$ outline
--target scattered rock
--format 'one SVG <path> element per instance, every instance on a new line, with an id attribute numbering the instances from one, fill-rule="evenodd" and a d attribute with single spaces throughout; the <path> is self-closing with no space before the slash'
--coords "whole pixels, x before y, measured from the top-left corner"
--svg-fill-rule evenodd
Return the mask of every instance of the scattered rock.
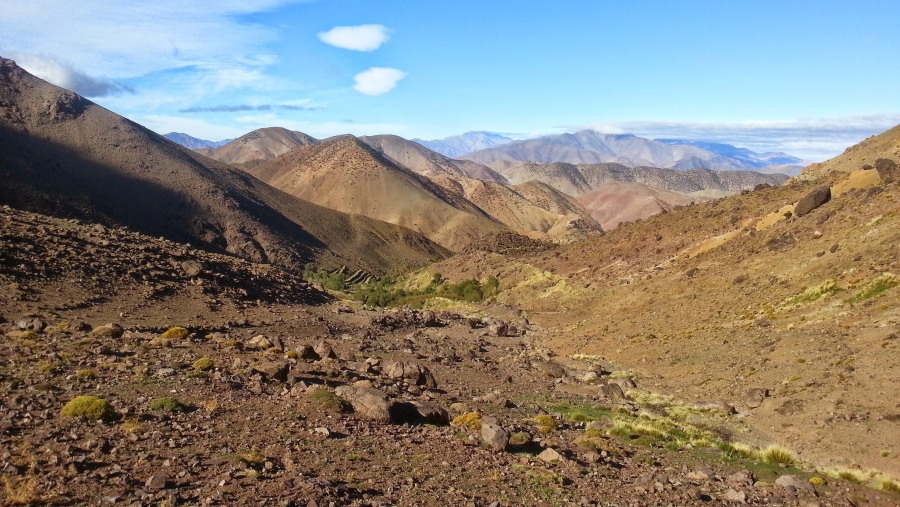
<path id="1" fill-rule="evenodd" d="M 875 160 L 875 168 L 878 172 L 883 183 L 892 183 L 898 180 L 900 176 L 900 169 L 894 160 L 883 158 Z"/>
<path id="2" fill-rule="evenodd" d="M 149 477 L 145 483 L 145 487 L 150 490 L 158 490 L 165 489 L 167 485 L 167 479 L 165 475 L 161 474 L 154 474 Z"/>
<path id="3" fill-rule="evenodd" d="M 608 383 L 612 385 L 618 385 L 622 390 L 635 389 L 637 386 L 635 381 L 629 377 L 617 377 L 609 379 Z"/>
<path id="4" fill-rule="evenodd" d="M 815 489 L 812 484 L 798 476 L 794 475 L 784 475 L 776 479 L 775 484 L 786 489 L 812 492 Z"/>
<path id="5" fill-rule="evenodd" d="M 335 389 L 336 394 L 350 402 L 356 412 L 368 418 L 379 421 L 388 422 L 392 420 L 392 414 L 391 410 L 393 403 L 388 395 L 378 389 L 372 388 L 353 386 L 340 386 Z"/>
<path id="6" fill-rule="evenodd" d="M 92 330 L 92 335 L 103 338 L 118 338 L 122 336 L 124 332 L 124 328 L 118 324 L 114 323 L 110 323 L 97 327 Z"/>
<path id="7" fill-rule="evenodd" d="M 423 385 L 432 389 L 438 388 L 435 378 L 428 368 L 418 364 L 410 362 L 399 361 L 386 364 L 383 368 L 383 373 L 390 378 L 395 379 L 403 379 L 408 380 L 417 385 Z"/>
<path id="8" fill-rule="evenodd" d="M 253 365 L 250 370 L 250 374 L 258 373 L 263 375 L 264 380 L 274 380 L 280 382 L 287 382 L 290 367 L 289 363 L 282 361 L 266 361 Z"/>
<path id="9" fill-rule="evenodd" d="M 42 331 L 47 327 L 47 323 L 42 320 L 38 318 L 32 318 L 30 317 L 28 318 L 21 319 L 16 322 L 16 327 L 21 330 Z"/>
<path id="10" fill-rule="evenodd" d="M 600 391 L 603 396 L 608 399 L 613 401 L 625 399 L 625 394 L 621 386 L 618 384 L 612 383 L 614 384 L 609 384 L 600 386 Z"/>
<path id="11" fill-rule="evenodd" d="M 253 337 L 248 341 L 244 344 L 244 348 L 250 349 L 263 350 L 267 350 L 274 347 L 273 342 L 269 338 L 264 335 L 258 335 Z"/>
<path id="12" fill-rule="evenodd" d="M 831 200 L 831 192 L 830 187 L 822 187 L 814 190 L 799 200 L 795 207 L 794 214 L 799 217 L 805 215 Z"/>
<path id="13" fill-rule="evenodd" d="M 495 450 L 504 450 L 507 446 L 509 442 L 509 433 L 499 424 L 495 418 L 483 415 L 481 425 L 481 434 L 482 440 L 486 445 Z"/>
<path id="14" fill-rule="evenodd" d="M 202 263 L 198 261 L 192 260 L 187 261 L 180 262 L 180 266 L 185 275 L 189 277 L 196 277 L 200 275 L 203 271 L 204 267 Z"/>
<path id="15" fill-rule="evenodd" d="M 319 360 L 320 356 L 316 353 L 313 347 L 309 345 L 300 345 L 296 350 L 298 358 L 304 360 Z"/>
<path id="16" fill-rule="evenodd" d="M 723 500 L 731 502 L 742 503 L 740 504 L 746 503 L 747 499 L 747 494 L 744 492 L 730 488 L 724 492 L 722 496 Z"/>
<path id="17" fill-rule="evenodd" d="M 567 461 L 559 452 L 552 448 L 548 447 L 538 454 L 537 458 L 545 462 L 562 462 Z"/>
<path id="18" fill-rule="evenodd" d="M 314 348 L 314 352 L 318 355 L 320 359 L 336 359 L 337 356 L 330 344 L 324 341 L 320 341 Z"/>
<path id="19" fill-rule="evenodd" d="M 763 401 L 769 396 L 769 390 L 765 388 L 753 388 L 748 391 L 744 399 L 744 404 L 748 407 L 752 409 L 757 408 L 762 405 Z"/>

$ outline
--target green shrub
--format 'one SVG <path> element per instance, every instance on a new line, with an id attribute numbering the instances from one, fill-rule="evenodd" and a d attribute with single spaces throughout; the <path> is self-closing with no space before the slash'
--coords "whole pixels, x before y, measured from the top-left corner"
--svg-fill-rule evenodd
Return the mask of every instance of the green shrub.
<path id="1" fill-rule="evenodd" d="M 197 359 L 192 366 L 194 370 L 199 371 L 206 371 L 211 370 L 214 366 L 213 360 L 207 357 Z"/>
<path id="2" fill-rule="evenodd" d="M 870 282 L 858 293 L 849 301 L 854 302 L 858 302 L 878 296 L 883 292 L 898 285 L 900 281 L 894 273 L 884 273 Z"/>
<path id="3" fill-rule="evenodd" d="M 766 448 L 759 451 L 759 456 L 760 460 L 766 463 L 778 465 L 784 465 L 789 466 L 795 464 L 797 460 L 796 456 L 788 449 L 775 445 L 771 445 Z"/>
<path id="4" fill-rule="evenodd" d="M 308 392 L 308 398 L 322 408 L 331 412 L 339 413 L 344 412 L 349 412 L 353 409 L 350 403 L 333 392 L 324 388 L 314 388 Z"/>
<path id="5" fill-rule="evenodd" d="M 834 280 L 829 279 L 816 286 L 808 288 L 803 292 L 795 296 L 786 299 L 781 305 L 788 307 L 806 303 L 810 303 L 837 293 L 840 289 Z"/>
<path id="6" fill-rule="evenodd" d="M 177 412 L 185 412 L 188 406 L 176 399 L 171 397 L 163 397 L 161 398 L 155 399 L 150 402 L 150 409 L 159 412 L 168 412 L 172 413 Z"/>
<path id="7" fill-rule="evenodd" d="M 180 340 L 186 338 L 189 334 L 188 330 L 184 328 L 179 326 L 175 326 L 162 333 L 161 336 L 162 338 L 172 340 Z"/>
<path id="8" fill-rule="evenodd" d="M 110 421 L 114 420 L 117 416 L 112 406 L 105 400 L 101 398 L 93 396 L 80 396 L 75 398 L 66 404 L 61 411 L 62 416 L 68 418 L 75 418 L 89 420 L 95 420 Z"/>
<path id="9" fill-rule="evenodd" d="M 552 416 L 545 414 L 541 414 L 536 416 L 532 419 L 538 431 L 545 434 L 552 433 L 558 429 L 558 425 L 556 420 Z"/>
<path id="10" fill-rule="evenodd" d="M 482 415 L 478 412 L 470 412 L 456 417 L 451 423 L 451 427 L 464 427 L 474 431 L 480 431 L 482 424 Z"/>

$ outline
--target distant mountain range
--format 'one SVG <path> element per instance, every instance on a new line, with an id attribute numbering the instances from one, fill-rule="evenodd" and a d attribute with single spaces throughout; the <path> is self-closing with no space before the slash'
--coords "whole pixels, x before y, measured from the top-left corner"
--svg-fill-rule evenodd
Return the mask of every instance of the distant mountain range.
<path id="1" fill-rule="evenodd" d="M 463 134 L 444 138 L 445 139 L 431 140 L 411 139 L 415 142 L 431 150 L 451 158 L 459 157 L 473 152 L 492 148 L 513 142 L 515 140 L 496 133 L 484 131 L 471 131 Z"/>
<path id="2" fill-rule="evenodd" d="M 163 135 L 166 138 L 189 149 L 195 150 L 203 148 L 214 148 L 228 143 L 234 139 L 229 139 L 218 141 L 212 141 L 196 138 L 185 133 L 171 132 Z"/>
<path id="3" fill-rule="evenodd" d="M 547 163 L 563 162 L 577 164 L 616 163 L 631 167 L 646 166 L 678 169 L 751 170 L 763 172 L 773 172 L 765 169 L 775 166 L 783 173 L 798 173 L 802 168 L 803 160 L 783 153 L 757 153 L 750 150 L 725 144 L 671 139 L 663 140 L 652 140 L 628 134 L 616 135 L 604 134 L 591 130 L 575 132 L 512 142 L 463 155 L 462 158 L 489 165 L 502 161 L 525 161 Z"/>

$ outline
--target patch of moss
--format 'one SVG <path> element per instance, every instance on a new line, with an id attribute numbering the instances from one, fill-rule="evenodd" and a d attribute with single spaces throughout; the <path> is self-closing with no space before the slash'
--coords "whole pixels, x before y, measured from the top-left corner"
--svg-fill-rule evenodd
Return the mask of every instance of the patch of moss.
<path id="1" fill-rule="evenodd" d="M 66 404 L 61 411 L 62 417 L 90 420 L 112 421 L 118 416 L 109 402 L 101 398 L 93 396 L 80 396 L 75 398 Z"/>
<path id="2" fill-rule="evenodd" d="M 175 326 L 162 333 L 161 336 L 163 339 L 172 340 L 180 340 L 185 338 L 189 335 L 189 331 L 184 328 L 179 326 Z"/>
<path id="3" fill-rule="evenodd" d="M 551 416 L 546 414 L 540 414 L 535 416 L 532 420 L 536 428 L 540 433 L 547 434 L 554 432 L 558 429 L 558 424 L 556 420 Z"/>
<path id="4" fill-rule="evenodd" d="M 328 411 L 338 413 L 348 412 L 352 411 L 352 407 L 350 403 L 330 390 L 323 388 L 314 388 L 307 393 L 308 398 L 322 408 Z"/>
<path id="5" fill-rule="evenodd" d="M 199 371 L 207 371 L 212 369 L 215 365 L 213 360 L 207 357 L 203 357 L 198 359 L 194 362 L 192 366 L 194 370 Z"/>
<path id="6" fill-rule="evenodd" d="M 166 412 L 170 413 L 183 412 L 187 410 L 188 406 L 176 399 L 171 397 L 164 397 L 155 399 L 150 402 L 150 409 L 159 412 Z"/>
<path id="7" fill-rule="evenodd" d="M 474 431 L 481 431 L 482 417 L 479 412 L 470 412 L 456 417 L 451 423 L 451 427 L 464 427 Z"/>

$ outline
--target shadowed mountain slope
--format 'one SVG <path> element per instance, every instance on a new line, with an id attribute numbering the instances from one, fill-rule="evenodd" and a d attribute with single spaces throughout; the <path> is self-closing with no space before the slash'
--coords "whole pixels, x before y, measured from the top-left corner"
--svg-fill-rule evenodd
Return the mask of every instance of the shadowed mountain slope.
<path id="1" fill-rule="evenodd" d="M 344 215 L 292 197 L 229 166 L 212 161 L 174 143 L 75 94 L 33 77 L 5 58 L 0 61 L 0 157 L 0 202 L 22 209 L 125 226 L 141 232 L 233 254 L 255 262 L 266 262 L 296 269 L 312 259 L 331 266 L 343 264 L 382 273 L 397 263 L 421 264 L 441 257 L 447 252 L 418 234 L 382 222 Z"/>

